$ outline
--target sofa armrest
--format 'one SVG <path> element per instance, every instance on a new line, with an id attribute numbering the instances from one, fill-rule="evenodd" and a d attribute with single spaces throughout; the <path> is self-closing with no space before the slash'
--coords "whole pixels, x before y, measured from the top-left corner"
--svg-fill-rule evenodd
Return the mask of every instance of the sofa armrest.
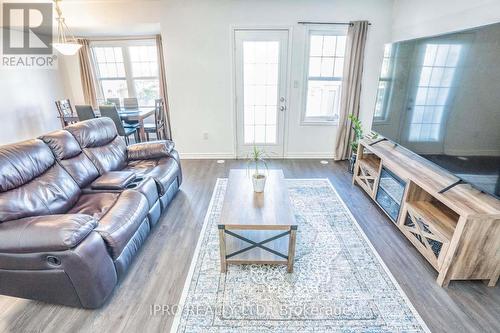
<path id="1" fill-rule="evenodd" d="M 159 141 L 139 143 L 131 145 L 127 147 L 128 160 L 140 160 L 157 159 L 171 156 L 171 152 L 175 146 L 174 142 L 169 140 L 163 140 Z"/>
<path id="2" fill-rule="evenodd" d="M 50 251 L 62 251 L 74 248 L 79 244 L 97 227 L 98 223 L 92 216 L 80 214 L 67 214 L 65 215 L 50 215 L 30 217 L 4 222 L 0 224 L 0 253 L 30 253 Z"/>

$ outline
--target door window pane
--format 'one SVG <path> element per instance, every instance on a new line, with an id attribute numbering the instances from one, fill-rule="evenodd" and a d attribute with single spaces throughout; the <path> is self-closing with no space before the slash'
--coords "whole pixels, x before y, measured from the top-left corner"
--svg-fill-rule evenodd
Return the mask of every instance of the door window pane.
<path id="1" fill-rule="evenodd" d="M 245 144 L 259 143 L 260 144 L 275 144 L 277 141 L 277 120 L 276 122 L 278 104 L 279 56 L 279 42 L 275 41 L 243 41 L 243 88 L 244 94 L 243 98 L 244 102 L 244 138 Z"/>

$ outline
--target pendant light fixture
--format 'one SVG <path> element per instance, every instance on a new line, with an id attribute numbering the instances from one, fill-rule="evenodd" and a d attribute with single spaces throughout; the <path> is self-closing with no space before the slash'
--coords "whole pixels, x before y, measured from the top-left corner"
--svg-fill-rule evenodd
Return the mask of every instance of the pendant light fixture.
<path id="1" fill-rule="evenodd" d="M 55 4 L 55 7 L 57 15 L 56 19 L 58 23 L 57 41 L 52 44 L 54 48 L 62 54 L 67 56 L 71 55 L 75 55 L 82 46 L 82 45 L 78 43 L 76 39 L 66 24 L 65 19 L 62 14 L 62 11 L 59 4 L 62 0 L 53 0 Z"/>

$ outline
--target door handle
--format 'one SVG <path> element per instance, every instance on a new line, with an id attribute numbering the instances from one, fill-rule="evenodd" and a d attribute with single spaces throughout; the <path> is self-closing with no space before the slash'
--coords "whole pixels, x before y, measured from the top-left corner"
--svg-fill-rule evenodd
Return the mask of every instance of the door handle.
<path id="1" fill-rule="evenodd" d="M 280 106 L 280 111 L 284 112 L 286 109 L 286 107 L 284 106 Z"/>

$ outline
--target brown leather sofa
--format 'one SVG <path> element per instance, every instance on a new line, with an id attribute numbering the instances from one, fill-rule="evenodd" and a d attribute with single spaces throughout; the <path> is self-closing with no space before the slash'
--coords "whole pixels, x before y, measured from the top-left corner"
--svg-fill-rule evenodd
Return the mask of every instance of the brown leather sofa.
<path id="1" fill-rule="evenodd" d="M 126 146 L 122 138 L 118 136 L 114 123 L 109 118 L 100 118 L 78 123 L 61 130 L 44 135 L 40 138 L 0 147 L 0 294 L 86 308 L 97 308 L 103 304 L 127 269 L 136 254 L 178 190 L 182 180 L 179 157 L 171 141 L 160 141 Z"/>

